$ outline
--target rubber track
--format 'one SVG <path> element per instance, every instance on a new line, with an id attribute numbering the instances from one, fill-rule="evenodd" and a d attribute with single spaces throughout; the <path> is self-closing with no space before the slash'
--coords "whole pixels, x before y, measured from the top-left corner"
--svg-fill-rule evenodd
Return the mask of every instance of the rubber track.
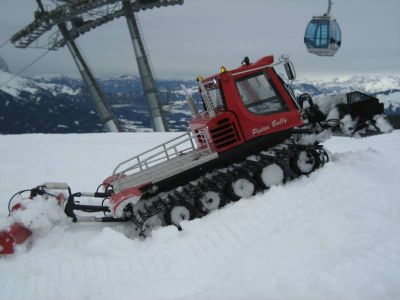
<path id="1" fill-rule="evenodd" d="M 203 194 L 205 190 L 209 191 L 213 190 L 223 194 L 227 203 L 239 200 L 233 199 L 227 192 L 227 185 L 234 179 L 245 176 L 255 179 L 256 174 L 261 171 L 263 167 L 273 163 L 279 164 L 283 169 L 285 173 L 285 182 L 289 181 L 302 175 L 296 173 L 291 167 L 289 161 L 298 153 L 304 150 L 312 150 L 318 155 L 319 159 L 317 168 L 321 167 L 329 160 L 328 155 L 321 145 L 304 145 L 288 143 L 289 144 L 281 144 L 269 149 L 260 151 L 258 155 L 254 155 L 241 162 L 233 164 L 221 170 L 214 170 L 196 180 L 185 185 L 171 190 L 163 194 L 163 198 L 156 196 L 142 201 L 144 208 L 140 209 L 136 213 L 136 220 L 140 220 L 139 224 L 136 224 L 138 230 L 142 236 L 147 236 L 151 230 L 145 228 L 144 223 L 153 216 L 158 215 L 165 226 L 165 221 L 163 217 L 166 210 L 171 207 L 180 202 L 186 202 L 196 209 L 196 213 L 194 217 L 200 218 L 208 213 L 205 211 L 200 211 L 196 206 L 194 199 L 198 198 Z M 261 185 L 257 183 L 255 192 L 259 192 L 263 190 Z M 153 207 L 152 211 L 144 207 Z"/>

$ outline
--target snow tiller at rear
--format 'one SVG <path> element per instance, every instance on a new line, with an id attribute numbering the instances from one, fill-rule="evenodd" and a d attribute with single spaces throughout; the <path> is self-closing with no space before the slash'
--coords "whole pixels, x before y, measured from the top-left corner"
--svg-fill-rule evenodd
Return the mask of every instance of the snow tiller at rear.
<path id="1" fill-rule="evenodd" d="M 231 70 L 222 67 L 218 74 L 206 78 L 198 77 L 198 91 L 199 97 L 195 97 L 183 86 L 192 115 L 188 132 L 169 141 L 124 161 L 117 165 L 112 174 L 104 180 L 95 193 L 73 192 L 66 183 L 45 183 L 35 188 L 19 192 L 18 197 L 25 192 L 29 195 L 17 203 L 12 197 L 9 206 L 9 226 L 0 232 L 0 254 L 14 253 L 16 245 L 23 243 L 35 231 L 35 222 L 42 216 L 31 217 L 30 212 L 36 203 L 51 202 L 55 210 L 63 210 L 73 221 L 132 222 L 140 236 L 147 236 L 154 227 L 165 225 L 174 225 L 180 230 L 182 221 L 200 217 L 231 202 L 251 196 L 272 186 L 282 184 L 299 176 L 307 175 L 326 163 L 330 159 L 320 142 L 329 137 L 332 130 L 340 130 L 349 135 L 363 135 L 390 130 L 383 115 L 383 107 L 376 98 L 357 92 L 338 97 L 331 103 L 314 102 L 310 95 L 303 94 L 296 98 L 291 88 L 291 81 L 295 78 L 293 65 L 288 58 L 281 57 L 276 63 L 273 56 L 266 56 L 252 64 L 246 56 L 239 68 Z M 99 198 L 99 205 L 81 204 L 80 198 Z M 195 100 L 201 100 L 203 109 L 199 110 Z M 280 67 L 285 71 L 281 75 L 278 71 Z"/>

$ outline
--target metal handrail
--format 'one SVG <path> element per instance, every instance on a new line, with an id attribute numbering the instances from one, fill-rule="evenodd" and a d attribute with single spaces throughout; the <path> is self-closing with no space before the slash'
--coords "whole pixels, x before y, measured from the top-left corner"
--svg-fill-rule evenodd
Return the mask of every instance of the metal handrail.
<path id="1" fill-rule="evenodd" d="M 148 150 L 126 160 L 118 164 L 113 171 L 113 175 L 118 177 L 116 179 L 117 183 L 127 172 L 137 169 L 139 171 L 144 171 L 149 172 L 148 169 L 157 165 L 153 163 L 164 161 L 168 161 L 179 156 L 183 154 L 187 154 L 194 150 L 201 149 L 197 144 L 193 142 L 194 139 L 200 137 L 205 143 L 204 151 L 212 152 L 206 133 L 202 130 L 195 134 L 190 131 L 184 134 L 170 140 L 162 144 L 152 148 Z M 188 142 L 190 142 L 190 147 L 178 150 L 177 146 L 179 146 Z M 121 166 L 126 164 L 136 160 L 136 163 L 125 168 L 126 169 L 120 170 Z M 162 149 L 161 150 L 147 157 L 143 157 L 144 155 L 149 154 L 153 151 L 158 149 Z M 172 144 L 172 142 L 176 141 L 182 138 L 186 136 L 188 137 L 176 143 Z M 172 154 L 167 151 L 174 150 Z M 158 159 L 157 157 L 161 155 Z"/>
<path id="2" fill-rule="evenodd" d="M 154 147 L 133 157 L 130 158 L 118 164 L 113 171 L 113 175 L 114 174 L 118 173 L 116 172 L 119 167 L 124 164 L 138 158 L 139 157 L 160 147 L 175 140 L 179 139 L 187 135 L 188 135 L 189 132 L 186 132 L 186 133 L 168 141 L 168 142 L 162 144 Z"/>
<path id="3" fill-rule="evenodd" d="M 155 165 L 150 168 L 143 170 L 149 179 L 152 178 L 152 175 L 160 170 L 164 169 L 165 167 L 164 165 L 158 164 L 159 165 Z M 191 156 L 199 155 L 199 153 L 207 151 L 207 149 L 205 149 L 198 152 L 196 151 L 195 153 L 189 152 L 188 154 L 189 158 Z M 118 185 L 119 181 L 117 178 L 117 183 Z"/>

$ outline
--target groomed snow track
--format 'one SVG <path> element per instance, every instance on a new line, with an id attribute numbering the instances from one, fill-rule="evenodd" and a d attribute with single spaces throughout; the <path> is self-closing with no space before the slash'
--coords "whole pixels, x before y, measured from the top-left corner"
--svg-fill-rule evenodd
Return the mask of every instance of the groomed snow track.
<path id="1" fill-rule="evenodd" d="M 400 294 L 400 205 L 398 199 L 400 133 L 395 133 L 362 139 L 332 138 L 325 147 L 333 152 L 333 161 L 310 175 L 301 177 L 283 186 L 273 187 L 264 193 L 227 205 L 224 209 L 214 211 L 204 218 L 182 223 L 183 231 L 179 233 L 173 225 L 153 231 L 152 237 L 144 240 L 126 238 L 137 234 L 128 223 L 111 227 L 97 224 L 73 224 L 66 219 L 46 235 L 34 241 L 31 250 L 21 249 L 17 256 L 0 258 L 0 299 L 177 299 L 398 299 Z M 68 155 L 82 140 L 96 142 L 102 135 L 68 136 L 1 136 L 1 176 L 11 183 L 0 182 L 0 190 L 5 208 L 8 194 L 20 187 L 21 173 L 30 162 L 45 154 L 49 162 Z M 72 178 L 71 185 L 88 189 L 84 179 L 87 175 L 77 173 L 72 163 L 62 166 L 65 173 L 57 174 L 58 170 L 49 169 L 42 165 L 29 169 L 27 186 L 34 186 L 38 178 Z M 74 162 L 84 169 L 89 168 L 93 154 L 81 152 L 81 157 Z M 96 165 L 99 169 L 92 181 L 101 180 L 110 167 Z M 120 140 L 128 146 L 127 136 L 107 135 L 111 145 Z M 62 149 L 58 149 L 61 140 L 73 142 Z M 130 139 L 140 140 L 146 135 L 129 135 Z M 157 143 L 161 135 L 147 135 Z M 34 141 L 34 151 L 25 147 Z M 98 159 L 106 161 L 107 153 L 103 153 Z"/>

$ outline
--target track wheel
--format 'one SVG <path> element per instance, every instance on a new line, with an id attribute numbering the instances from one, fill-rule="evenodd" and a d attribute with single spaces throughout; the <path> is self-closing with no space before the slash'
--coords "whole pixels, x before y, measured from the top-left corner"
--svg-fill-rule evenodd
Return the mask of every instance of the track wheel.
<path id="1" fill-rule="evenodd" d="M 234 201 L 236 201 L 242 198 L 247 198 L 255 194 L 257 190 L 257 183 L 251 177 L 247 176 L 237 176 L 236 178 L 232 180 L 230 184 L 228 184 L 227 191 L 228 194 L 230 198 Z"/>
<path id="2" fill-rule="evenodd" d="M 162 221 L 158 215 L 155 215 L 146 220 L 142 226 L 141 235 L 145 237 L 150 235 L 151 231 L 154 229 L 162 226 Z"/>
<path id="3" fill-rule="evenodd" d="M 225 205 L 225 199 L 223 194 L 217 191 L 213 190 L 208 190 L 202 195 L 195 202 L 196 206 L 201 212 L 206 213 L 214 210 L 220 208 Z"/>
<path id="4" fill-rule="evenodd" d="M 264 166 L 261 171 L 257 176 L 259 183 L 267 189 L 275 185 L 279 185 L 285 182 L 285 173 L 281 165 L 275 163 L 274 163 Z"/>
<path id="5" fill-rule="evenodd" d="M 320 161 L 318 153 L 317 152 L 311 149 L 307 149 L 297 152 L 290 160 L 290 165 L 294 172 L 299 175 L 308 175 L 320 166 Z"/>
<path id="6" fill-rule="evenodd" d="M 168 209 L 166 211 L 164 215 L 165 221 L 167 225 L 174 225 L 178 227 L 178 229 L 181 229 L 180 224 L 182 221 L 187 220 L 192 220 L 195 216 L 195 210 L 192 205 L 186 202 L 181 201 L 176 203 Z"/>

